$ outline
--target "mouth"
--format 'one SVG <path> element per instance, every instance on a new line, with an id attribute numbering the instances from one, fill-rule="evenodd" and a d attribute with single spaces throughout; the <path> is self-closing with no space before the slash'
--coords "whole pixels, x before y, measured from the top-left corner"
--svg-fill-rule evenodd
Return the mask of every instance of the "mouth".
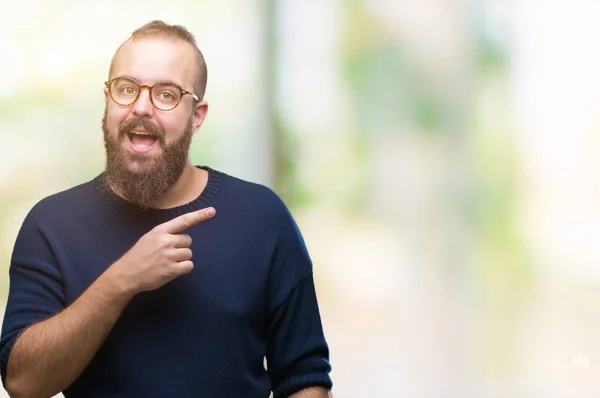
<path id="1" fill-rule="evenodd" d="M 127 133 L 129 140 L 130 146 L 133 151 L 137 153 L 148 153 L 155 144 L 159 137 L 146 131 L 132 130 Z"/>

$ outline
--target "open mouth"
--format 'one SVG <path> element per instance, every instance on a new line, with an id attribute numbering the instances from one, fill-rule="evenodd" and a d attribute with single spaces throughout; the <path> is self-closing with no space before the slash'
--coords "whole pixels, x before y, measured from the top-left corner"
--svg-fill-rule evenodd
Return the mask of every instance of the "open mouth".
<path id="1" fill-rule="evenodd" d="M 129 131 L 128 134 L 129 140 L 133 148 L 143 152 L 149 149 L 154 145 L 158 138 L 156 135 L 147 132 L 137 131 Z"/>

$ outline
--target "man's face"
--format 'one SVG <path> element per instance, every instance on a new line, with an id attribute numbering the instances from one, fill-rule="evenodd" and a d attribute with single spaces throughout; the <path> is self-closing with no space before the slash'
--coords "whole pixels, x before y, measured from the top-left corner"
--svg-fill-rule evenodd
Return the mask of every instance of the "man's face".
<path id="1" fill-rule="evenodd" d="M 204 102 L 198 103 L 189 95 L 184 95 L 178 106 L 169 111 L 158 110 L 152 106 L 149 90 L 143 89 L 135 103 L 128 106 L 119 105 L 111 99 L 107 89 L 105 89 L 106 108 L 102 124 L 107 155 L 106 174 L 109 184 L 131 201 L 144 206 L 149 202 L 164 197 L 179 177 L 188 162 L 188 154 L 192 135 L 201 124 L 206 114 L 207 107 Z M 186 42 L 153 37 L 125 42 L 115 57 L 111 78 L 120 77 L 128 77 L 143 85 L 151 86 L 159 82 L 173 82 L 185 90 L 193 92 L 197 70 L 195 65 L 193 48 Z"/>

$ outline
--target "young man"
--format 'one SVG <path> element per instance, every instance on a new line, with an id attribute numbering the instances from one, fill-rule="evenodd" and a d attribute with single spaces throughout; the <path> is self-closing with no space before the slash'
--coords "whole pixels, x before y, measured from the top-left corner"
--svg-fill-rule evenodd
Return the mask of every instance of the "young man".
<path id="1" fill-rule="evenodd" d="M 0 371 L 5 388 L 15 397 L 49 397 L 62 391 L 66 397 L 268 397 L 272 390 L 275 397 L 327 397 L 331 387 L 329 353 L 322 329 L 308 253 L 293 218 L 278 196 L 266 187 L 240 180 L 210 168 L 193 166 L 188 159 L 192 136 L 205 119 L 209 105 L 203 100 L 206 83 L 206 65 L 192 35 L 185 28 L 154 21 L 136 30 L 115 53 L 104 90 L 106 106 L 102 123 L 107 157 L 106 170 L 92 181 L 41 200 L 28 214 L 18 235 L 10 265 L 10 290 L 0 343 Z"/>

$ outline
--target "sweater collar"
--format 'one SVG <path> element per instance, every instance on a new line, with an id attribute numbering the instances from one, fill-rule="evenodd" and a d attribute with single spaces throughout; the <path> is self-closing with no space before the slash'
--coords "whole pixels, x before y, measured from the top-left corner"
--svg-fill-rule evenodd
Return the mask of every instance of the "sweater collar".
<path id="1" fill-rule="evenodd" d="M 195 166 L 208 171 L 208 180 L 206 186 L 198 197 L 194 200 L 186 204 L 172 208 L 164 209 L 149 208 L 143 209 L 137 205 L 124 199 L 115 193 L 105 182 L 105 174 L 104 172 L 97 176 L 93 181 L 94 188 L 98 195 L 106 202 L 118 211 L 122 211 L 130 215 L 137 214 L 146 218 L 154 218 L 158 221 L 167 220 L 189 212 L 212 206 L 220 191 L 223 183 L 224 174 L 207 166 Z"/>

